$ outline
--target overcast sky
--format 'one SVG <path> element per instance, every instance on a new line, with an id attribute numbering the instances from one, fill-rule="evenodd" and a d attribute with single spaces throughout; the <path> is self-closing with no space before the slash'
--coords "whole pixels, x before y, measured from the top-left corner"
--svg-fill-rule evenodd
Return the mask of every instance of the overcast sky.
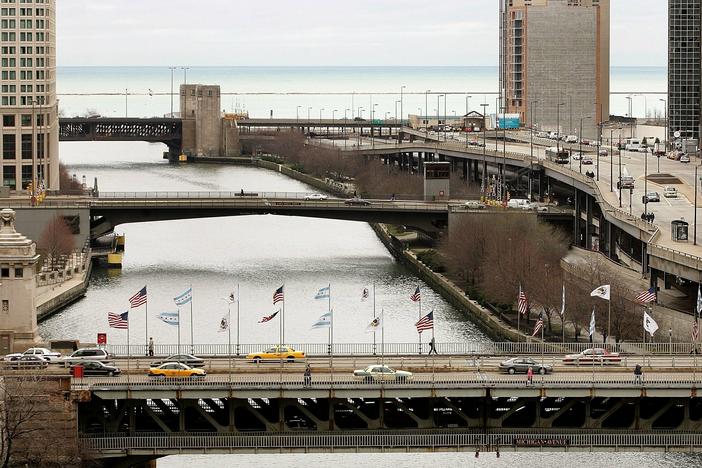
<path id="1" fill-rule="evenodd" d="M 183 65 L 281 66 L 314 65 L 360 66 L 365 65 L 497 65 L 497 0 L 258 0 L 58 0 L 58 65 L 129 65 L 152 66 Z M 612 32 L 611 55 L 613 66 L 651 65 L 662 66 L 666 65 L 667 33 L 667 0 L 612 0 Z"/>

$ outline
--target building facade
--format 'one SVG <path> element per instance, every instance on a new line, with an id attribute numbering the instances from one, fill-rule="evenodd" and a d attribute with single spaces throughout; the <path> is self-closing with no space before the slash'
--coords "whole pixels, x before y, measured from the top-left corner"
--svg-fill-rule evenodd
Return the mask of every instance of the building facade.
<path id="1" fill-rule="evenodd" d="M 26 189 L 31 186 L 59 190 L 58 126 L 58 102 L 56 96 L 56 0 L 0 0 L 0 127 L 2 178 L 3 185 L 18 191 Z"/>
<path id="2" fill-rule="evenodd" d="M 579 135 L 582 120 L 582 136 L 596 138 L 598 125 L 609 119 L 609 48 L 610 37 L 609 0 L 503 0 L 500 30 L 500 79 L 502 95 L 500 107 L 504 107 L 506 113 L 517 113 L 526 126 L 534 125 L 536 129 Z"/>
<path id="3" fill-rule="evenodd" d="M 701 11 L 700 0 L 669 0 L 669 13 L 668 74 L 668 123 L 669 131 L 668 140 L 672 141 L 678 138 L 691 138 L 698 139 L 700 135 L 700 105 L 702 72 L 701 67 L 702 54 L 701 43 Z"/>

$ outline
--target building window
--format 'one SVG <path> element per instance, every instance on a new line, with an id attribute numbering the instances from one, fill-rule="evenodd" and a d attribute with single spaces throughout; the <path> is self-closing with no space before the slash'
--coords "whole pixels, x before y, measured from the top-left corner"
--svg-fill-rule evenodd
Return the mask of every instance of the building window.
<path id="1" fill-rule="evenodd" d="M 16 140 L 15 135 L 11 134 L 7 134 L 3 136 L 3 159 L 16 159 Z"/>
<path id="2" fill-rule="evenodd" d="M 10 269 L 8 268 L 0 268 L 0 277 L 5 278 L 9 278 L 10 274 Z"/>
<path id="3" fill-rule="evenodd" d="M 22 189 L 27 189 L 32 180 L 32 166 L 30 165 L 25 165 L 23 166 L 22 167 Z"/>
<path id="4" fill-rule="evenodd" d="M 21 134 L 21 155 L 22 159 L 32 159 L 32 134 Z"/>
<path id="5" fill-rule="evenodd" d="M 5 314 L 9 314 L 9 301 L 7 300 L 2 300 L 2 312 Z"/>
<path id="6" fill-rule="evenodd" d="M 16 188 L 16 173 L 15 166 L 3 166 L 3 185 L 9 187 L 13 190 L 17 189 Z"/>
<path id="7" fill-rule="evenodd" d="M 21 126 L 24 127 L 30 127 L 32 124 L 31 114 L 22 114 L 21 117 Z"/>
<path id="8" fill-rule="evenodd" d="M 14 127 L 15 125 L 15 116 L 13 115 L 3 115 L 3 120 L 2 118 L 3 126 L 6 127 Z"/>
<path id="9" fill-rule="evenodd" d="M 23 278 L 23 268 L 15 268 L 15 278 Z"/>

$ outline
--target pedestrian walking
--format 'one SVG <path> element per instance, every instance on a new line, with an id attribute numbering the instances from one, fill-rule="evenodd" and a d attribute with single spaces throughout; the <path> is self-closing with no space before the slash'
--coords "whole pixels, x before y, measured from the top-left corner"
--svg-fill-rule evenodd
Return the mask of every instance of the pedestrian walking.
<path id="1" fill-rule="evenodd" d="M 154 342 L 152 337 L 149 338 L 148 347 L 148 355 L 151 357 L 155 356 L 154 355 Z"/>
<path id="2" fill-rule="evenodd" d="M 432 335 L 432 337 L 429 343 L 430 348 L 428 354 L 431 355 L 433 351 L 434 355 L 438 355 L 438 353 L 435 347 L 435 339 Z"/>
<path id="3" fill-rule="evenodd" d="M 308 363 L 303 374 L 304 378 L 304 386 L 307 387 L 311 386 L 311 378 L 312 380 L 311 372 L 311 368 L 309 364 Z"/>
<path id="4" fill-rule="evenodd" d="M 638 384 L 641 385 L 642 383 L 642 374 L 643 376 L 642 368 L 640 364 L 635 365 L 634 373 L 634 384 Z"/>
<path id="5" fill-rule="evenodd" d="M 527 385 L 532 385 L 533 383 L 533 368 L 530 366 L 527 371 Z"/>

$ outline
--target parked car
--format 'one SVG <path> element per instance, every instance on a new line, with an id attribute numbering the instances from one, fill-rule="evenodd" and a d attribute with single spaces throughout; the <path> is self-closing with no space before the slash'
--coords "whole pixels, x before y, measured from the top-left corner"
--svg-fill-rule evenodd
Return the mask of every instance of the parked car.
<path id="1" fill-rule="evenodd" d="M 644 198 L 643 202 L 646 203 L 656 202 L 660 202 L 660 196 L 658 192 L 653 191 L 645 194 L 643 198 Z"/>
<path id="2" fill-rule="evenodd" d="M 527 373 L 530 366 L 533 372 L 544 375 L 552 372 L 552 366 L 546 364 L 542 364 L 531 358 L 527 357 L 516 357 L 504 361 L 499 364 L 499 371 L 511 374 L 520 373 Z"/>
<path id="3" fill-rule="evenodd" d="M 317 193 L 311 193 L 313 194 L 306 195 L 305 198 L 306 201 L 323 201 L 328 199 L 328 196 L 323 194 Z"/>
<path id="4" fill-rule="evenodd" d="M 23 355 L 16 359 L 9 362 L 9 367 L 13 369 L 36 369 L 40 368 L 43 369 L 48 367 L 49 363 L 47 359 L 40 355 Z"/>
<path id="5" fill-rule="evenodd" d="M 671 186 L 666 186 L 664 189 L 663 193 L 664 197 L 669 198 L 677 198 L 678 192 L 676 188 Z"/>
<path id="6" fill-rule="evenodd" d="M 112 359 L 105 349 L 97 348 L 83 348 L 73 352 L 70 356 L 66 356 L 60 359 L 60 361 L 65 367 L 85 361 L 99 361 L 105 363 L 109 362 Z"/>
<path id="7" fill-rule="evenodd" d="M 181 363 L 172 362 L 163 364 L 157 367 L 151 367 L 148 372 L 148 375 L 153 377 L 172 378 L 203 378 L 206 376 L 206 372 L 202 369 L 196 369 Z"/>
<path id="8" fill-rule="evenodd" d="M 619 353 L 613 353 L 604 348 L 588 348 L 580 353 L 567 355 L 563 359 L 563 364 L 586 364 L 590 363 L 601 364 L 618 364 L 622 361 Z"/>
<path id="9" fill-rule="evenodd" d="M 406 382 L 412 378 L 412 373 L 407 371 L 396 370 L 388 366 L 380 365 L 372 365 L 360 370 L 355 370 L 353 374 L 354 378 L 368 383 L 376 381 Z"/>
<path id="10" fill-rule="evenodd" d="M 44 357 L 47 361 L 53 362 L 58 361 L 61 357 L 61 353 L 52 351 L 46 348 L 34 347 L 36 348 L 30 348 L 22 353 L 15 353 L 9 354 L 4 357 L 4 360 L 9 361 L 13 361 L 18 359 L 23 356 L 34 355 L 40 356 Z"/>
<path id="11" fill-rule="evenodd" d="M 354 197 L 344 201 L 345 206 L 346 205 L 353 206 L 368 206 L 372 203 L 368 201 L 358 197 Z"/>
<path id="12" fill-rule="evenodd" d="M 274 346 L 264 351 L 251 353 L 247 354 L 247 359 L 257 363 L 266 360 L 278 361 L 282 359 L 288 362 L 294 362 L 297 360 L 303 360 L 305 357 L 305 353 L 301 351 L 298 351 L 291 347 L 287 346 Z"/>
<path id="13" fill-rule="evenodd" d="M 690 162 L 690 158 L 687 154 L 683 154 L 679 157 L 679 161 L 682 163 L 688 163 Z"/>
<path id="14" fill-rule="evenodd" d="M 470 200 L 466 202 L 465 202 L 464 206 L 468 209 L 475 210 L 481 210 L 486 208 L 485 204 L 483 202 L 475 200 Z"/>
<path id="15" fill-rule="evenodd" d="M 159 360 L 151 363 L 151 367 L 156 367 L 162 364 L 170 362 L 177 362 L 185 364 L 191 367 L 204 367 L 205 363 L 204 359 L 188 354 L 175 354 L 169 356 L 164 359 Z"/>
<path id="16" fill-rule="evenodd" d="M 121 371 L 118 367 L 110 365 L 105 364 L 99 361 L 84 361 L 82 362 L 71 366 L 71 369 L 74 369 L 77 365 L 83 367 L 83 375 L 88 376 L 113 376 L 120 375 Z"/>

